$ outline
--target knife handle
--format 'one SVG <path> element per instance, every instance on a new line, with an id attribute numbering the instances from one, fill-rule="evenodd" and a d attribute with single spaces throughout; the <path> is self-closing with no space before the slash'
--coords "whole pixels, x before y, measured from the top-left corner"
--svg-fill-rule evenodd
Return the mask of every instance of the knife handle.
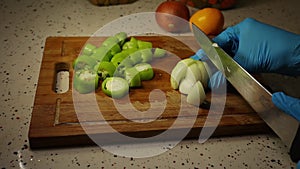
<path id="1" fill-rule="evenodd" d="M 290 149 L 290 156 L 292 160 L 292 161 L 296 162 L 300 161 L 300 126 L 299 126 L 295 137 L 293 141 L 292 145 Z"/>

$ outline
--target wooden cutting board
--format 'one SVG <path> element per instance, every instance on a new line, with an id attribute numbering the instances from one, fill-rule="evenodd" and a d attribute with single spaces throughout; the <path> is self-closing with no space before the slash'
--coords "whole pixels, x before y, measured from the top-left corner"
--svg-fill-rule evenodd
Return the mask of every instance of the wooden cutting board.
<path id="1" fill-rule="evenodd" d="M 180 103 L 185 100 L 185 96 L 181 96 L 179 92 L 171 88 L 169 81 L 170 77 L 169 73 L 178 61 L 171 56 L 177 56 L 184 58 L 191 56 L 198 47 L 193 37 L 142 36 L 138 36 L 137 39 L 149 41 L 153 42 L 153 47 L 159 47 L 168 51 L 168 56 L 160 59 L 156 59 L 151 62 L 154 68 L 155 74 L 154 78 L 150 81 L 144 81 L 141 88 L 130 89 L 129 102 L 136 110 L 143 112 L 149 110 L 151 105 L 149 99 L 150 92 L 157 88 L 165 97 L 152 96 L 151 100 L 158 105 L 165 103 L 165 109 L 161 114 L 153 113 L 133 113 L 129 107 L 127 110 L 126 99 L 121 99 L 117 100 L 122 106 L 122 115 L 118 110 L 113 99 L 105 95 L 100 89 L 96 90 L 95 94 L 86 94 L 87 98 L 95 98 L 100 112 L 90 111 L 82 112 L 75 111 L 73 97 L 77 97 L 77 92 L 72 90 L 72 80 L 73 74 L 72 63 L 76 57 L 80 54 L 82 48 L 87 41 L 99 46 L 106 37 L 99 37 L 91 39 L 87 37 L 50 37 L 46 39 L 43 57 L 34 104 L 29 132 L 30 148 L 43 148 L 48 147 L 71 146 L 92 145 L 95 143 L 89 138 L 88 134 L 93 134 L 105 139 L 115 132 L 118 132 L 131 137 L 151 137 L 168 130 L 176 121 L 179 125 L 173 129 L 175 134 L 177 130 L 186 129 L 192 126 L 190 131 L 185 138 L 197 138 L 206 120 L 209 110 L 206 108 L 200 108 L 196 114 L 192 114 L 187 107 L 179 117 Z M 214 136 L 226 136 L 252 134 L 271 132 L 269 128 L 240 95 L 233 89 L 229 87 L 226 97 L 226 103 L 222 117 L 213 135 Z M 65 67 L 61 68 L 59 63 L 63 63 L 70 66 L 66 68 L 69 72 L 70 76 L 69 90 L 65 93 L 56 93 L 54 87 L 56 79 L 56 73 Z M 91 102 L 89 99 L 84 99 L 80 101 L 88 108 Z M 210 91 L 207 91 L 207 101 L 210 102 L 212 97 Z M 81 124 L 83 124 L 92 130 L 85 131 Z M 191 125 L 191 119 L 195 119 L 195 123 Z M 98 118 L 101 112 L 103 119 Z M 109 126 L 115 131 L 108 130 Z M 129 117 L 135 120 L 130 120 L 125 117 Z M 162 70 L 157 68 L 165 68 Z M 119 140 L 121 144 L 123 140 Z"/>

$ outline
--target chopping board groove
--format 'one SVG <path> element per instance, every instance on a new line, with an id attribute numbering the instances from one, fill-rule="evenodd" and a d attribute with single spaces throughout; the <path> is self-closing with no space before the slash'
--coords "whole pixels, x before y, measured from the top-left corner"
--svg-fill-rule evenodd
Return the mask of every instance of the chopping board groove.
<path id="1" fill-rule="evenodd" d="M 205 123 L 210 127 L 215 127 L 214 121 L 207 121 L 208 109 L 200 108 L 196 114 L 190 111 L 190 106 L 183 107 L 180 113 L 180 105 L 181 101 L 185 102 L 186 96 L 182 96 L 179 92 L 172 89 L 169 81 L 170 77 L 169 73 L 179 60 L 169 56 L 174 55 L 179 56 L 181 59 L 186 58 L 194 54 L 194 50 L 198 48 L 197 42 L 191 37 L 143 36 L 136 36 L 137 39 L 153 42 L 153 47 L 159 47 L 168 51 L 168 56 L 164 58 L 153 60 L 151 63 L 154 69 L 155 75 L 153 79 L 149 81 L 143 81 L 141 88 L 130 89 L 129 97 L 115 100 L 107 96 L 98 88 L 95 93 L 84 95 L 88 98 L 93 97 L 97 101 L 99 112 L 88 108 L 93 105 L 89 99 L 83 99 L 75 103 L 84 104 L 86 108 L 84 112 L 76 112 L 74 106 L 74 101 L 73 97 L 80 96 L 72 87 L 73 70 L 72 65 L 74 60 L 80 53 L 82 48 L 86 42 L 99 46 L 106 37 L 94 37 L 90 39 L 87 37 L 48 37 L 46 40 L 33 109 L 29 132 L 30 148 L 44 148 L 51 147 L 93 145 L 93 141 L 88 136 L 88 134 L 96 135 L 104 139 L 114 134 L 108 129 L 112 126 L 116 131 L 132 137 L 149 137 L 154 136 L 167 130 L 173 125 L 176 120 L 177 126 L 173 129 L 175 134 L 179 131 L 187 129 L 190 125 L 191 121 L 195 121 L 191 129 L 185 138 L 197 138 Z M 219 125 L 212 136 L 226 136 L 263 133 L 270 132 L 269 128 L 258 116 L 245 100 L 234 90 L 227 90 L 225 107 Z M 65 93 L 56 93 L 53 86 L 55 82 L 58 64 L 65 63 L 69 72 L 69 90 Z M 207 101 L 211 101 L 211 93 L 207 90 Z M 88 128 L 88 133 L 83 129 L 82 125 Z M 155 89 L 159 89 L 157 93 L 151 92 Z M 99 118 L 100 112 L 104 118 Z M 216 102 L 221 101 L 216 98 Z M 218 120 L 218 115 L 214 120 Z M 134 111 L 141 111 L 137 113 Z"/>

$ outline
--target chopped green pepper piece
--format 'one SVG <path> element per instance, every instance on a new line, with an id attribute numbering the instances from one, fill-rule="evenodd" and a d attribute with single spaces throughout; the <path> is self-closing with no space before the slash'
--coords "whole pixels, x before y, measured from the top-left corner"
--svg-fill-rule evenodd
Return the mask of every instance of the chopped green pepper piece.
<path id="1" fill-rule="evenodd" d="M 84 69 L 76 71 L 75 72 L 74 80 L 73 82 L 75 90 L 82 94 L 89 93 L 95 91 L 98 87 L 98 83 L 99 79 L 97 74 L 93 71 L 88 69 Z"/>
<path id="2" fill-rule="evenodd" d="M 115 45 L 119 43 L 119 39 L 117 37 L 111 36 L 107 38 L 102 42 L 102 45 L 110 48 Z"/>
<path id="3" fill-rule="evenodd" d="M 121 61 L 119 65 L 119 66 L 128 67 L 132 67 L 134 64 L 134 62 L 128 57 L 127 57 Z"/>
<path id="4" fill-rule="evenodd" d="M 159 48 L 155 48 L 153 56 L 155 58 L 160 58 L 165 56 L 166 54 L 166 50 Z"/>
<path id="5" fill-rule="evenodd" d="M 150 80 L 154 77 L 154 73 L 153 69 L 151 65 L 147 63 L 141 63 L 137 64 L 134 66 L 139 73 L 141 81 L 142 80 Z"/>
<path id="6" fill-rule="evenodd" d="M 124 44 L 127 37 L 127 34 L 124 32 L 120 32 L 114 35 L 119 41 L 119 45 L 122 46 L 124 45 L 122 44 Z"/>
<path id="7" fill-rule="evenodd" d="M 152 61 L 152 54 L 153 56 L 152 51 L 150 48 L 148 48 L 146 49 L 138 50 L 141 52 L 142 62 L 144 62 L 144 63 Z"/>
<path id="8" fill-rule="evenodd" d="M 73 67 L 75 70 L 82 69 L 87 68 L 85 67 L 93 68 L 97 63 L 97 61 L 91 57 L 86 55 L 81 55 L 79 56 L 75 59 L 73 63 Z"/>
<path id="9" fill-rule="evenodd" d="M 112 57 L 111 61 L 116 67 L 129 55 L 125 52 L 121 52 L 116 54 Z"/>
<path id="10" fill-rule="evenodd" d="M 125 78 L 128 82 L 129 83 L 129 87 L 140 87 L 141 85 L 141 81 L 139 73 L 135 67 L 133 67 L 125 69 L 124 75 L 125 73 Z"/>
<path id="11" fill-rule="evenodd" d="M 110 61 L 110 60 L 112 57 L 110 50 L 106 47 L 104 46 L 100 46 L 102 47 L 96 48 L 94 49 L 92 54 L 91 57 L 95 59 L 99 62 L 104 61 Z"/>
<path id="12" fill-rule="evenodd" d="M 125 96 L 129 91 L 129 87 L 128 82 L 124 79 L 120 77 L 107 77 L 102 83 L 101 87 L 103 92 L 107 95 L 113 98 L 121 98 Z"/>
<path id="13" fill-rule="evenodd" d="M 110 52 L 112 56 L 120 52 L 121 52 L 121 47 L 117 44 L 115 45 L 110 48 Z"/>
<path id="14" fill-rule="evenodd" d="M 111 54 L 111 55 L 115 55 L 115 54 L 120 52 L 121 51 L 121 47 L 119 45 L 119 41 L 117 37 L 111 36 L 112 37 L 108 37 L 102 44 L 102 46 L 108 47 L 107 48 L 110 50 Z"/>
<path id="15" fill-rule="evenodd" d="M 117 67 L 117 71 L 115 72 L 114 76 L 124 77 L 124 73 L 125 69 L 132 67 L 134 64 L 132 60 L 128 57 L 124 58 L 126 59 L 123 59 Z"/>
<path id="16" fill-rule="evenodd" d="M 130 48 L 128 49 L 122 50 L 122 52 L 124 52 L 128 54 L 129 55 L 139 50 L 137 49 L 139 48 Z"/>
<path id="17" fill-rule="evenodd" d="M 132 53 L 127 57 L 132 60 L 133 64 L 141 63 L 142 61 L 141 52 L 140 51 L 136 51 Z"/>
<path id="18" fill-rule="evenodd" d="M 137 39 L 133 37 L 132 38 L 131 36 L 130 41 L 124 43 L 124 45 L 122 47 L 123 50 L 125 50 L 133 48 L 138 48 L 137 41 Z"/>
<path id="19" fill-rule="evenodd" d="M 100 61 L 97 71 L 97 73 L 101 81 L 102 80 L 103 80 L 108 77 L 112 77 L 113 76 L 116 69 L 115 65 L 111 62 L 106 61 L 102 61 L 101 63 Z"/>
<path id="20" fill-rule="evenodd" d="M 91 55 L 93 51 L 93 50 L 97 47 L 89 43 L 88 43 L 84 46 L 83 50 L 83 54 L 86 55 Z"/>
<path id="21" fill-rule="evenodd" d="M 137 40 L 137 44 L 139 49 L 153 48 L 152 47 L 152 43 L 150 42 L 139 40 Z"/>

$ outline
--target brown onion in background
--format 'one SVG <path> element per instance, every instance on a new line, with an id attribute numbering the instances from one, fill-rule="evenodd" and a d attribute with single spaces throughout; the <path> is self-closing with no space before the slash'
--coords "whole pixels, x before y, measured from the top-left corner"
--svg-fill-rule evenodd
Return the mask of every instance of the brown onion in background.
<path id="1" fill-rule="evenodd" d="M 159 26 L 165 30 L 169 32 L 176 33 L 184 32 L 188 31 L 188 24 L 187 24 L 190 17 L 190 13 L 188 8 L 184 3 L 177 1 L 165 1 L 158 6 L 156 10 L 156 20 Z"/>

